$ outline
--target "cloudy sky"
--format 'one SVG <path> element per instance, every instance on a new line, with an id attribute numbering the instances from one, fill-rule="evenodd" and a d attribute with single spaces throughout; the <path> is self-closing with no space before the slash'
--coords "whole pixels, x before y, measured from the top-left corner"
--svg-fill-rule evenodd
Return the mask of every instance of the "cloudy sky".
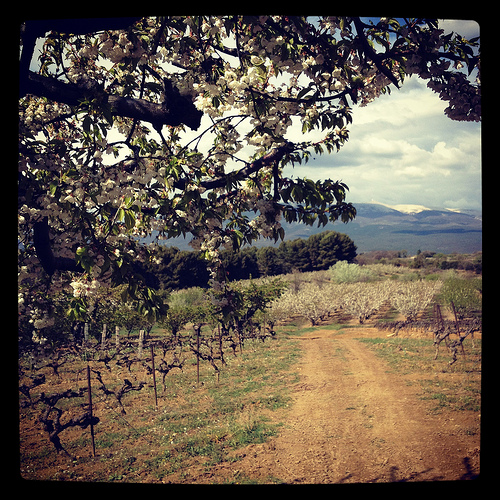
<path id="1" fill-rule="evenodd" d="M 317 156 L 306 165 L 288 170 L 289 174 L 299 177 L 309 177 L 315 180 L 328 178 L 344 181 L 349 187 L 348 201 L 359 202 L 375 201 L 387 204 L 417 204 L 435 208 L 481 209 L 481 123 L 455 122 L 443 115 L 446 104 L 417 77 L 412 77 L 398 90 L 393 90 L 390 95 L 385 95 L 363 108 L 357 107 L 353 109 L 353 122 L 350 128 L 350 139 L 340 151 L 329 155 Z"/>
<path id="2" fill-rule="evenodd" d="M 298 177 L 308 177 L 315 180 L 329 178 L 343 181 L 349 186 L 348 201 L 361 203 L 374 201 L 386 204 L 415 204 L 435 208 L 481 209 L 481 123 L 452 121 L 443 114 L 447 104 L 439 99 L 438 95 L 426 87 L 426 81 L 414 76 L 406 79 L 400 90 L 393 89 L 390 95 L 383 95 L 365 107 L 354 107 L 349 141 L 339 152 L 329 155 L 317 156 L 306 165 L 287 170 L 288 174 Z M 479 36 L 479 26 L 476 22 L 447 21 L 441 24 L 447 33 L 452 30 L 468 37 Z"/>

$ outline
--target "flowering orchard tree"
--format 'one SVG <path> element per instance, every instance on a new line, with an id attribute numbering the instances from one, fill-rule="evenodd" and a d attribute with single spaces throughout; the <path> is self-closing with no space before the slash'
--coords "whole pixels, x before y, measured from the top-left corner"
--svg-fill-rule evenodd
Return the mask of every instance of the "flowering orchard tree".
<path id="1" fill-rule="evenodd" d="M 355 216 L 355 208 L 346 201 L 346 184 L 332 180 L 291 179 L 283 174 L 285 166 L 307 161 L 311 154 L 338 151 L 347 140 L 352 105 L 366 105 L 393 87 L 399 88 L 407 75 L 417 74 L 449 104 L 445 112 L 453 120 L 480 120 L 480 97 L 478 39 L 467 40 L 454 32 L 445 36 L 436 20 L 382 18 L 376 23 L 353 17 L 209 16 L 27 21 L 21 28 L 19 119 L 19 256 L 22 314 L 37 316 L 40 326 L 47 315 L 43 295 L 66 288 L 72 292 L 71 318 L 85 318 L 88 300 L 103 286 L 127 285 L 122 299 L 138 301 L 146 314 L 162 313 L 162 305 L 141 269 L 141 263 L 155 257 L 151 246 L 143 244 L 143 237 L 167 238 L 191 234 L 193 248 L 204 251 L 221 305 L 228 305 L 219 265 L 219 251 L 227 247 L 235 249 L 260 237 L 279 239 L 285 235 L 280 219 L 322 225 L 337 220 L 347 222 Z"/>
<path id="2" fill-rule="evenodd" d="M 310 320 L 313 327 L 320 321 L 337 312 L 342 311 L 358 321 L 362 324 L 385 304 L 389 304 L 405 316 L 405 321 L 412 322 L 416 320 L 418 314 L 426 310 L 439 292 L 442 286 L 442 281 L 431 282 L 422 280 L 409 282 L 389 280 L 383 280 L 374 282 L 336 283 L 329 282 L 321 286 L 313 282 L 303 282 L 297 290 L 290 288 L 271 303 L 269 314 L 273 321 L 283 321 L 290 320 L 294 315 L 301 316 Z"/>

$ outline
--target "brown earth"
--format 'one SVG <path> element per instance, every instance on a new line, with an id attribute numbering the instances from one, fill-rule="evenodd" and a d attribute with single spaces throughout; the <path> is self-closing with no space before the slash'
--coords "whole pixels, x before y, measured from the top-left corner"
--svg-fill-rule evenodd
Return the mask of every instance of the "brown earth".
<path id="1" fill-rule="evenodd" d="M 335 332 L 319 329 L 301 337 L 304 352 L 299 368 L 301 379 L 293 395 L 293 401 L 279 435 L 262 444 L 251 445 L 234 453 L 240 460 L 233 463 L 225 462 L 203 472 L 196 478 L 196 482 L 237 481 L 239 474 L 243 478 L 266 482 L 278 478 L 285 483 L 352 483 L 459 480 L 476 478 L 479 474 L 479 432 L 468 432 L 473 428 L 479 428 L 479 416 L 471 412 L 446 411 L 437 415 L 429 411 L 432 404 L 419 398 L 418 384 L 408 385 L 400 375 L 389 373 L 387 364 L 353 337 L 370 336 L 374 330 L 358 328 L 340 336 L 335 336 Z M 191 481 L 197 475 L 190 471 Z"/>
<path id="2" fill-rule="evenodd" d="M 319 328 L 297 338 L 302 350 L 300 362 L 292 368 L 300 373 L 300 379 L 293 389 L 289 406 L 270 418 L 283 424 L 278 435 L 261 444 L 255 444 L 230 452 L 228 460 L 207 467 L 205 457 L 197 457 L 189 468 L 164 477 L 161 482 L 186 483 L 232 483 L 245 482 L 305 484 L 359 483 L 411 481 L 444 481 L 475 478 L 479 475 L 480 417 L 476 412 L 444 409 L 438 413 L 431 411 L 436 402 L 421 399 L 422 391 L 417 375 L 403 375 L 390 372 L 388 364 L 357 339 L 364 337 L 383 337 L 391 334 L 374 328 L 349 327 L 341 332 Z M 34 452 L 47 444 L 43 433 L 35 423 L 35 414 L 30 415 L 21 425 L 21 440 Z M 44 479 L 56 479 L 72 465 L 65 456 L 52 454 L 46 458 Z M 141 439 L 136 445 L 137 462 L 151 458 L 154 448 L 153 444 Z M 101 450 L 100 457 L 87 459 L 85 467 L 96 472 L 109 466 L 103 461 L 105 450 Z M 159 481 L 150 475 L 145 462 L 138 478 L 140 482 Z M 80 436 L 81 430 L 66 430 L 65 442 Z M 23 464 L 23 478 L 43 478 L 34 471 L 30 472 Z M 72 476 L 72 480 L 83 480 L 79 472 Z M 408 336 L 421 336 L 418 331 L 411 331 Z M 141 426 L 147 423 L 138 420 L 134 425 Z M 440 356 L 446 356 L 444 346 Z"/>

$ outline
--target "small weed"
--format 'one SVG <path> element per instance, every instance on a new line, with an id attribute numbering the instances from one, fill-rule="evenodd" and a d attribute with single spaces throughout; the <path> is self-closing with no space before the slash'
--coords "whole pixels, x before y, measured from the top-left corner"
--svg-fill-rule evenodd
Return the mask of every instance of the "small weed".
<path id="1" fill-rule="evenodd" d="M 117 473 L 113 473 L 109 475 L 108 480 L 108 481 L 112 482 L 113 481 L 120 481 L 122 480 L 124 476 L 121 474 Z"/>
<path id="2" fill-rule="evenodd" d="M 105 432 L 98 435 L 95 440 L 96 448 L 103 449 L 112 447 L 124 441 L 127 437 L 123 433 L 119 433 Z"/>

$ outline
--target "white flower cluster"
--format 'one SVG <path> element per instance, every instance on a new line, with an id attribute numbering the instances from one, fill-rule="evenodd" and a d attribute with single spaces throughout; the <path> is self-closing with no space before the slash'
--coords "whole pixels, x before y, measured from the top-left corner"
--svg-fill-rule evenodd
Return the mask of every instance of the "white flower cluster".
<path id="1" fill-rule="evenodd" d="M 329 30 L 330 34 L 334 35 L 339 28 L 340 30 L 340 25 L 339 20 L 337 17 L 331 16 L 325 16 L 320 20 L 320 24 L 321 28 Z"/>
<path id="2" fill-rule="evenodd" d="M 39 331 L 45 328 L 53 326 L 55 322 L 55 318 L 49 315 L 47 311 L 43 309 L 43 305 L 39 304 L 30 306 L 23 308 L 24 298 L 20 296 L 19 302 L 21 315 L 21 311 L 29 317 L 28 324 L 33 328 L 32 337 L 32 342 L 42 345 L 48 340 L 40 334 Z"/>
<path id="3" fill-rule="evenodd" d="M 53 325 L 55 321 L 55 318 L 49 316 L 47 312 L 39 310 L 37 307 L 33 311 L 32 316 L 29 322 L 32 323 L 34 328 L 38 330 Z"/>
<path id="4" fill-rule="evenodd" d="M 19 111 L 19 118 L 20 132 L 30 136 L 35 135 L 43 129 L 43 125 L 58 116 L 66 113 L 70 110 L 69 106 L 55 102 L 35 98 L 26 102 L 26 106 L 20 106 Z"/>
<path id="5" fill-rule="evenodd" d="M 436 58 L 429 61 L 417 53 L 412 53 L 407 59 L 405 66 L 405 73 L 410 75 L 416 74 L 421 78 L 429 81 L 427 86 L 438 94 L 441 99 L 450 103 L 444 113 L 451 119 L 463 121 L 479 121 L 481 116 L 481 99 L 479 90 L 480 80 L 478 75 L 475 82 L 477 87 L 473 87 L 464 73 L 449 71 L 452 61 Z M 443 49 L 444 42 L 441 36 L 445 31 L 437 29 L 433 31 L 431 35 L 425 39 L 427 53 L 437 54 L 439 50 Z M 412 31 L 402 28 L 400 32 L 402 36 L 407 36 L 416 44 L 423 44 L 423 35 L 416 31 Z M 454 64 L 454 69 L 462 69 L 463 63 L 457 60 Z M 421 53 L 425 52 L 421 49 Z"/>
<path id="6" fill-rule="evenodd" d="M 280 221 L 281 219 L 281 214 L 276 208 L 272 200 L 259 199 L 254 205 L 254 209 L 259 211 L 261 214 L 251 221 L 250 221 L 249 225 L 252 229 L 257 230 L 260 235 L 265 238 L 271 238 L 275 233 L 275 231 L 281 227 Z"/>
<path id="7" fill-rule="evenodd" d="M 271 315 L 277 320 L 282 320 L 286 317 L 290 318 L 295 315 L 304 317 L 310 320 L 313 327 L 319 321 L 326 318 L 330 314 L 334 313 L 340 307 L 340 297 L 333 297 L 338 289 L 331 287 L 325 288 L 311 282 L 304 282 L 297 291 L 290 288 L 278 299 L 272 302 L 271 307 Z"/>
<path id="8" fill-rule="evenodd" d="M 228 293 L 229 291 L 227 285 L 225 281 L 219 281 L 216 276 L 216 272 L 213 272 L 208 284 L 209 284 L 210 288 L 209 297 L 211 303 L 217 308 L 221 308 L 227 306 L 229 303 Z"/>
<path id="9" fill-rule="evenodd" d="M 97 295 L 98 292 L 101 287 L 101 283 L 97 280 L 93 280 L 89 282 L 83 279 L 74 279 L 70 284 L 73 290 L 73 297 L 89 297 Z"/>
<path id="10" fill-rule="evenodd" d="M 422 281 L 408 281 L 400 284 L 393 292 L 390 297 L 391 305 L 397 309 L 407 320 L 414 320 L 419 312 L 420 312 L 430 305 L 433 298 L 439 291 L 442 285 L 441 281 L 428 282 Z"/>
<path id="11" fill-rule="evenodd" d="M 232 242 L 231 238 L 220 231 L 210 231 L 202 236 L 194 239 L 190 242 L 190 246 L 194 249 L 198 249 L 205 253 L 207 259 L 214 263 L 219 261 L 219 249 L 221 246 L 228 245 Z"/>
<path id="12" fill-rule="evenodd" d="M 127 33 L 118 31 L 119 32 L 104 32 L 99 37 L 101 44 L 100 49 L 103 53 L 105 57 L 115 64 L 120 62 L 125 58 L 129 57 L 135 59 L 139 59 L 146 53 L 141 43 L 137 40 L 135 43 L 128 38 Z M 94 57 L 97 55 L 97 50 L 91 49 L 86 51 Z"/>
<path id="13" fill-rule="evenodd" d="M 391 296 L 393 291 L 392 282 L 387 281 L 372 283 L 351 283 L 343 286 L 344 290 L 344 294 L 342 298 L 342 309 L 362 323 L 378 310 Z"/>
<path id="14" fill-rule="evenodd" d="M 47 342 L 47 338 L 42 336 L 39 336 L 36 331 L 33 331 L 32 337 L 32 341 L 37 344 L 43 345 Z"/>

